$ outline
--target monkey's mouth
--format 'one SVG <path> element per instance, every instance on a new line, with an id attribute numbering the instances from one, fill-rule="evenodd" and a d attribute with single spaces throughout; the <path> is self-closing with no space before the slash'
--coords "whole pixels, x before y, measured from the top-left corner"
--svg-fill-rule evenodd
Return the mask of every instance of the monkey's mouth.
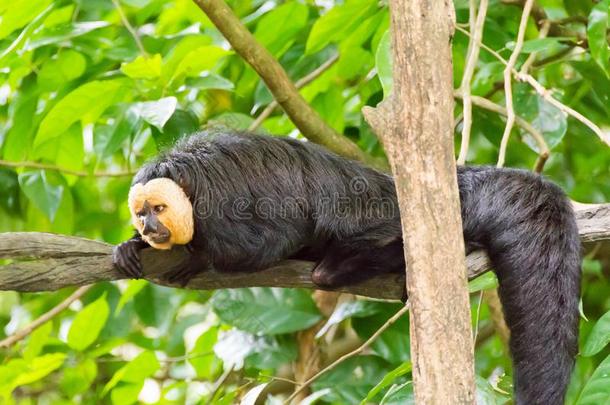
<path id="1" fill-rule="evenodd" d="M 158 244 L 162 244 L 168 242 L 171 236 L 167 233 L 163 233 L 161 234 L 149 234 L 148 233 L 147 238 L 154 243 Z"/>

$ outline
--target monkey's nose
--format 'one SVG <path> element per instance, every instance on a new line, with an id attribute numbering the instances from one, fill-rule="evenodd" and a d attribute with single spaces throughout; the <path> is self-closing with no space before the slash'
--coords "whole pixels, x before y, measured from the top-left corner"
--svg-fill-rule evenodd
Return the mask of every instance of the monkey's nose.
<path id="1" fill-rule="evenodd" d="M 148 225 L 146 225 L 142 231 L 143 235 L 155 235 L 157 234 L 156 230 L 152 227 Z"/>

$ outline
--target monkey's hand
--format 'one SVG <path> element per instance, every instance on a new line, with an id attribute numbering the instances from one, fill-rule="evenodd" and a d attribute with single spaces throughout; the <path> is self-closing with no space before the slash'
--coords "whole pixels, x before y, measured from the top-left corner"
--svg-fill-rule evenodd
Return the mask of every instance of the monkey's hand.
<path id="1" fill-rule="evenodd" d="M 113 263 L 120 272 L 130 278 L 140 279 L 143 275 L 142 266 L 140 260 L 139 251 L 149 245 L 139 237 L 135 237 L 118 245 L 113 248 Z"/>

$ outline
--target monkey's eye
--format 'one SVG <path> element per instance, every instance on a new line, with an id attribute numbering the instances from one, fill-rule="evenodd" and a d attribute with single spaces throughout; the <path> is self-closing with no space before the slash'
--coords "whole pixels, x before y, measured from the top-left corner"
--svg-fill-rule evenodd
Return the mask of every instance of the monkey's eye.
<path id="1" fill-rule="evenodd" d="M 161 204 L 159 205 L 155 205 L 153 208 L 154 213 L 157 214 L 158 214 L 164 211 L 166 207 L 166 206 Z"/>
<path id="2" fill-rule="evenodd" d="M 144 211 L 140 211 L 136 213 L 137 218 L 141 219 L 145 217 L 145 213 Z"/>

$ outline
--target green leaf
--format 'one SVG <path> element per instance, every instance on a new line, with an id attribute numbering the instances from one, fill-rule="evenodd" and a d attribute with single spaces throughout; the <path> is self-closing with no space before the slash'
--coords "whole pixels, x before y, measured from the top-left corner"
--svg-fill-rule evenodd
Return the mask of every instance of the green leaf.
<path id="1" fill-rule="evenodd" d="M 224 126 L 236 130 L 245 130 L 251 125 L 254 120 L 251 116 L 246 114 L 234 112 L 227 112 L 219 115 L 210 120 L 209 124 Z"/>
<path id="2" fill-rule="evenodd" d="M 412 382 L 409 381 L 402 384 L 396 384 L 392 385 L 388 391 L 381 400 L 380 405 L 415 405 L 415 401 Z"/>
<path id="3" fill-rule="evenodd" d="M 199 119 L 191 110 L 176 109 L 174 113 L 166 123 L 161 133 L 156 127 L 152 127 L 152 134 L 158 149 L 161 150 L 175 144 L 178 140 L 187 135 L 191 135 L 199 129 Z"/>
<path id="4" fill-rule="evenodd" d="M 232 53 L 218 46 L 209 45 L 200 47 L 186 54 L 178 64 L 174 72 L 170 81 L 174 81 L 183 76 L 198 76 L 203 71 L 207 71 L 213 68 L 221 58 Z"/>
<path id="5" fill-rule="evenodd" d="M 489 271 L 471 280 L 468 284 L 468 288 L 470 293 L 477 292 L 483 290 L 488 290 L 497 288 L 499 284 L 497 277 L 493 272 Z"/>
<path id="6" fill-rule="evenodd" d="M 129 280 L 127 288 L 121 293 L 121 297 L 118 303 L 114 312 L 115 316 L 116 316 L 120 313 L 124 306 L 148 284 L 148 280 Z"/>
<path id="7" fill-rule="evenodd" d="M 343 302 L 337 306 L 323 327 L 316 333 L 316 338 L 319 338 L 328 332 L 331 327 L 349 318 L 356 317 L 363 317 L 370 316 L 381 311 L 381 304 L 377 302 L 362 300 L 356 300 L 354 301 L 349 301 Z"/>
<path id="8" fill-rule="evenodd" d="M 287 333 L 305 329 L 315 324 L 321 317 L 316 306 L 309 293 L 303 290 L 274 288 L 248 288 L 244 289 L 235 289 L 219 290 L 214 293 L 212 300 L 213 309 L 223 321 L 240 329 L 255 334 L 276 334 Z"/>
<path id="9" fill-rule="evenodd" d="M 604 359 L 591 376 L 582 390 L 577 402 L 576 405 L 593 405 L 606 404 L 610 402 L 610 355 Z"/>
<path id="10" fill-rule="evenodd" d="M 135 384 L 123 384 L 113 389 L 111 395 L 111 401 L 113 405 L 129 405 L 137 402 L 138 397 L 143 387 L 143 381 Z"/>
<path id="11" fill-rule="evenodd" d="M 603 70 L 606 74 L 607 77 L 610 77 L 610 53 L 608 46 L 607 32 L 609 25 L 610 0 L 602 0 L 592 9 L 588 18 L 587 35 L 590 51 L 593 58 Z"/>
<path id="12" fill-rule="evenodd" d="M 51 184 L 47 179 L 46 172 L 42 170 L 25 172 L 18 175 L 18 180 L 21 188 L 28 199 L 52 221 L 53 221 L 59 207 L 64 189 L 64 186 Z"/>
<path id="13" fill-rule="evenodd" d="M 21 211 L 20 202 L 20 197 L 18 176 L 14 171 L 0 167 L 0 183 L 2 186 L 0 189 L 0 208 L 4 209 L 8 213 L 19 217 Z M 1 294 L 0 296 L 0 303 L 1 301 Z M 8 308 L 10 314 L 10 307 L 9 309 Z"/>
<path id="14" fill-rule="evenodd" d="M 111 105 L 123 99 L 127 88 L 127 81 L 124 79 L 114 79 L 103 81 L 93 81 L 85 84 L 79 87 L 68 94 L 56 104 L 47 114 L 41 123 L 35 139 L 35 146 L 49 139 L 56 137 L 65 131 L 75 122 L 80 120 L 84 124 L 95 122 L 102 113 Z"/>
<path id="15" fill-rule="evenodd" d="M 30 77 L 22 80 L 20 91 L 16 92 L 15 96 L 10 104 L 9 113 L 10 120 L 12 124 L 3 142 L 3 155 L 4 159 L 18 161 L 27 160 L 29 149 L 34 136 L 37 123 L 36 112 L 39 99 L 39 91 L 34 80 Z"/>
<path id="16" fill-rule="evenodd" d="M 76 395 L 86 392 L 89 388 L 97 375 L 98 370 L 95 361 L 89 358 L 85 358 L 72 367 L 68 367 L 63 370 L 63 374 L 59 384 L 62 390 L 68 397 L 72 398 Z"/>
<path id="17" fill-rule="evenodd" d="M 5 318 L 10 318 L 12 313 L 13 309 L 19 305 L 21 300 L 20 298 L 21 296 L 18 292 L 12 291 L 3 291 L 0 295 L 0 317 Z M 44 325 L 40 327 L 44 329 Z"/>
<path id="18" fill-rule="evenodd" d="M 377 72 L 380 81 L 383 89 L 384 98 L 387 98 L 392 92 L 393 81 L 392 70 L 393 61 L 391 51 L 391 40 L 390 31 L 388 30 L 382 37 L 379 43 L 375 56 Z"/>
<path id="19" fill-rule="evenodd" d="M 51 0 L 40 0 L 36 1 L 22 0 L 15 0 L 13 1 L 8 1 L 0 6 L 1 17 L 0 22 L 0 40 L 4 39 L 14 31 L 25 26 L 25 25 L 29 23 L 47 7 L 51 2 Z"/>
<path id="20" fill-rule="evenodd" d="M 289 364 L 297 358 L 298 352 L 295 340 L 289 335 L 283 335 L 279 336 L 273 336 L 257 337 L 255 350 L 246 357 L 245 362 L 248 368 L 253 367 L 259 369 L 276 369 L 285 364 Z"/>
<path id="21" fill-rule="evenodd" d="M 110 310 L 106 299 L 106 295 L 104 294 L 96 300 L 85 307 L 76 315 L 68 333 L 67 340 L 68 345 L 75 350 L 82 351 L 91 345 L 98 337 L 108 318 Z"/>
<path id="22" fill-rule="evenodd" d="M 229 80 L 221 76 L 214 74 L 204 74 L 203 76 L 193 77 L 187 78 L 185 83 L 189 87 L 194 88 L 198 88 L 202 90 L 215 89 L 231 91 L 235 90 L 234 89 L 234 84 Z"/>
<path id="23" fill-rule="evenodd" d="M 31 51 L 40 47 L 51 44 L 58 44 L 89 33 L 90 32 L 102 28 L 107 27 L 111 24 L 106 21 L 88 21 L 84 22 L 60 24 L 46 29 L 41 30 L 33 34 L 30 39 L 26 43 L 23 49 L 26 51 Z"/>
<path id="24" fill-rule="evenodd" d="M 225 369 L 232 368 L 236 370 L 242 369 L 246 358 L 252 353 L 257 350 L 259 343 L 261 339 L 249 333 L 248 333 L 235 328 L 218 332 L 218 339 L 214 346 L 214 352 L 216 356 L 223 361 Z"/>
<path id="25" fill-rule="evenodd" d="M 84 56 L 80 53 L 73 50 L 67 49 L 58 54 L 56 58 L 51 59 L 44 63 L 38 74 L 37 81 L 39 86 L 45 89 L 52 90 L 59 88 L 68 82 L 81 76 L 85 72 L 87 64 Z"/>
<path id="26" fill-rule="evenodd" d="M 598 320 L 591 331 L 582 350 L 581 354 L 586 357 L 592 356 L 600 352 L 610 341 L 610 310 L 598 319 Z"/>
<path id="27" fill-rule="evenodd" d="M 52 162 L 63 168 L 80 171 L 84 165 L 84 159 L 83 132 L 80 124 L 76 123 L 71 126 L 63 133 L 56 137 L 40 143 L 35 146 L 29 156 L 34 160 L 40 160 Z"/>
<path id="28" fill-rule="evenodd" d="M 514 90 L 515 110 L 517 114 L 532 124 L 532 126 L 540 131 L 548 146 L 551 150 L 558 145 L 566 134 L 568 125 L 566 114 L 550 103 L 528 86 L 524 84 L 516 84 Z M 539 154 L 539 148 L 538 144 L 529 133 L 520 128 L 524 141 L 528 147 Z"/>
<path id="29" fill-rule="evenodd" d="M 245 394 L 240 403 L 240 405 L 255 405 L 257 402 L 257 400 L 263 391 L 269 383 L 264 383 L 256 386 L 252 388 Z"/>
<path id="30" fill-rule="evenodd" d="M 134 136 L 141 123 L 140 117 L 129 107 L 117 120 L 112 126 L 95 126 L 95 151 L 100 154 L 102 158 L 107 157 L 112 155 L 120 149 L 124 142 Z"/>
<path id="31" fill-rule="evenodd" d="M 167 97 L 154 101 L 142 102 L 134 104 L 131 108 L 134 114 L 150 124 L 161 130 L 173 114 L 176 109 L 177 103 L 177 99 L 172 96 L 171 97 Z"/>
<path id="32" fill-rule="evenodd" d="M 221 369 L 222 363 L 214 354 L 213 350 L 214 346 L 217 341 L 218 328 L 212 327 L 199 336 L 192 350 L 188 353 L 189 357 L 188 361 L 195 370 L 198 377 L 208 380 L 212 380 Z"/>
<path id="33" fill-rule="evenodd" d="M 160 365 L 154 353 L 149 351 L 145 351 L 119 369 L 105 386 L 102 392 L 102 396 L 104 396 L 120 382 L 135 383 L 142 383 L 147 378 L 151 376 L 159 369 Z"/>
<path id="34" fill-rule="evenodd" d="M 63 353 L 54 353 L 52 354 L 48 354 L 37 357 L 28 362 L 25 370 L 21 372 L 14 382 L 14 387 L 27 384 L 40 380 L 63 365 L 67 355 Z"/>
<path id="35" fill-rule="evenodd" d="M 290 46 L 294 42 L 296 35 L 307 25 L 308 12 L 308 8 L 303 4 L 296 2 L 288 2 L 273 9 L 262 17 L 258 23 L 254 34 L 257 40 L 270 52 L 277 57 L 281 56 Z"/>
<path id="36" fill-rule="evenodd" d="M 315 110 L 319 112 L 320 116 L 334 129 L 339 133 L 342 133 L 345 125 L 344 108 L 344 99 L 341 90 L 337 87 L 332 87 L 326 92 L 318 94 L 311 103 Z"/>
<path id="37" fill-rule="evenodd" d="M 335 6 L 327 13 L 316 20 L 307 39 L 306 50 L 306 54 L 311 54 L 320 50 L 330 43 L 339 41 L 354 31 L 361 23 L 365 19 L 374 13 L 377 8 L 377 1 L 371 0 L 348 0 L 345 4 Z"/>
<path id="38" fill-rule="evenodd" d="M 45 344 L 49 341 L 49 337 L 51 333 L 53 324 L 52 321 L 48 321 L 34 331 L 30 336 L 27 342 L 27 344 L 23 352 L 23 358 L 28 361 L 31 360 L 40 354 Z"/>
<path id="39" fill-rule="evenodd" d="M 562 41 L 572 40 L 575 38 L 567 37 L 546 37 L 544 38 L 538 38 L 530 40 L 524 41 L 521 53 L 527 54 L 535 52 L 548 51 L 550 47 L 557 46 L 561 46 Z M 513 51 L 516 43 L 513 41 L 511 41 L 506 44 L 506 49 Z"/>
<path id="40" fill-rule="evenodd" d="M 44 355 L 27 360 L 18 358 L 11 360 L 0 366 L 0 403 L 12 403 L 8 398 L 16 387 L 33 383 L 42 379 L 63 365 L 67 356 L 63 353 L 54 353 Z"/>
<path id="41" fill-rule="evenodd" d="M 337 72 L 340 77 L 345 80 L 352 80 L 368 72 L 373 67 L 374 63 L 373 55 L 359 46 L 353 46 L 340 52 L 341 56 L 337 65 Z M 337 87 L 333 87 L 339 94 L 341 89 Z"/>
<path id="42" fill-rule="evenodd" d="M 507 403 L 510 399 L 508 395 L 504 395 L 493 388 L 491 384 L 485 379 L 478 375 L 475 375 L 476 391 L 476 404 L 495 405 L 501 405 Z"/>
<path id="43" fill-rule="evenodd" d="M 151 56 L 138 56 L 135 60 L 121 65 L 121 71 L 129 77 L 137 79 L 154 79 L 160 77 L 161 73 L 162 56 L 158 53 Z"/>
<path id="44" fill-rule="evenodd" d="M 153 326 L 162 330 L 167 330 L 171 324 L 178 309 L 181 303 L 179 294 L 174 289 L 158 286 L 148 282 L 134 298 L 134 307 L 141 321 L 148 326 Z"/>
<path id="45" fill-rule="evenodd" d="M 359 356 L 350 358 L 343 362 L 333 369 L 319 377 L 312 385 L 314 391 L 328 388 L 332 391 L 324 398 L 329 402 L 354 404 L 360 403 L 361 399 L 367 396 L 368 392 L 373 388 L 376 382 L 381 380 L 388 372 L 387 363 L 378 357 L 374 356 Z"/>
<path id="46" fill-rule="evenodd" d="M 404 362 L 393 370 L 386 374 L 378 384 L 370 390 L 365 399 L 362 400 L 360 404 L 364 405 L 368 402 L 372 401 L 375 396 L 391 384 L 393 384 L 396 379 L 412 371 L 412 365 L 410 361 L 406 361 L 408 362 Z"/>
<path id="47" fill-rule="evenodd" d="M 409 328 L 408 313 L 401 317 L 378 337 L 370 346 L 374 353 L 382 357 L 394 367 L 402 363 L 410 360 L 409 345 Z M 402 307 L 400 305 L 384 303 L 380 306 L 380 311 L 370 316 L 354 318 L 352 320 L 352 325 L 359 336 L 363 339 L 367 339 L 371 336 L 392 316 Z"/>

